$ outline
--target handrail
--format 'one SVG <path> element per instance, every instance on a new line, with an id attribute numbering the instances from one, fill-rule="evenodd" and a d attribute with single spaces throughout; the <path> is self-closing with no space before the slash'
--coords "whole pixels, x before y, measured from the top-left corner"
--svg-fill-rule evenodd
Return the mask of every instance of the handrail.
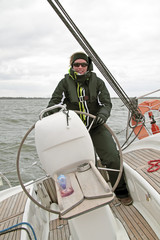
<path id="1" fill-rule="evenodd" d="M 61 108 L 63 110 L 61 111 L 66 110 L 66 105 L 62 105 L 58 104 L 53 106 L 52 106 L 45 109 L 41 111 L 39 115 L 39 119 L 42 120 L 43 116 L 46 112 L 48 112 L 57 108 Z"/>

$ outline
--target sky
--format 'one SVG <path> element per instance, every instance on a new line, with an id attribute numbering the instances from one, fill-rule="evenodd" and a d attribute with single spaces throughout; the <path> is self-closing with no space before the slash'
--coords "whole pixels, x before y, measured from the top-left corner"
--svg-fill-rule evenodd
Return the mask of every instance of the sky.
<path id="1" fill-rule="evenodd" d="M 138 97 L 156 90 L 160 88 L 160 11 L 160 0 L 80 0 L 60 0 L 62 5 L 95 51 L 102 60 L 119 84 L 129 97 Z M 59 82 L 69 70 L 69 58 L 74 52 L 83 51 L 82 47 L 78 43 L 49 4 L 47 0 L 29 0 L 25 1 L 19 0 L 0 0 L 0 97 L 51 97 L 52 93 Z M 112 98 L 118 96 L 94 65 L 94 70 L 100 78 L 104 80 Z M 160 97 L 160 91 L 155 94 Z"/>

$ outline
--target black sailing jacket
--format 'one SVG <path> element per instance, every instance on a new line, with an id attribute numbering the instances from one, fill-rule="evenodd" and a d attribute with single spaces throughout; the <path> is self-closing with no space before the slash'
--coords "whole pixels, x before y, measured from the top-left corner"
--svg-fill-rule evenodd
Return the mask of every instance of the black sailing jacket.
<path id="1" fill-rule="evenodd" d="M 85 81 L 77 78 L 76 80 L 73 78 L 68 74 L 66 74 L 64 78 L 60 81 L 52 95 L 52 96 L 47 107 L 50 107 L 57 104 L 66 104 L 68 110 L 80 110 L 79 107 L 79 102 L 85 100 L 85 102 L 90 113 L 94 115 L 101 114 L 106 118 L 106 121 L 110 115 L 110 113 L 112 106 L 110 96 L 104 82 L 99 78 L 98 78 L 94 72 L 89 72 L 88 77 L 86 77 Z M 77 88 L 77 83 L 79 83 L 85 90 L 85 96 L 80 99 L 79 97 L 78 99 Z M 57 110 L 50 111 L 49 114 L 51 114 L 58 110 L 56 109 Z"/>

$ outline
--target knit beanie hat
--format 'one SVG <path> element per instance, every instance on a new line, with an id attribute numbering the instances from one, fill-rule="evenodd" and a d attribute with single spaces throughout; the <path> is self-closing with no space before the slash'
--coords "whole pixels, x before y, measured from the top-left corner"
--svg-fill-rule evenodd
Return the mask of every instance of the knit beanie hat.
<path id="1" fill-rule="evenodd" d="M 84 59 L 88 64 L 89 62 L 88 57 L 85 53 L 81 52 L 76 52 L 78 53 L 75 53 L 71 56 L 70 61 L 71 66 L 72 66 L 75 60 L 80 59 Z"/>
<path id="2" fill-rule="evenodd" d="M 70 58 L 70 64 L 73 68 L 73 64 L 75 60 L 80 59 L 84 59 L 88 64 L 89 65 L 88 70 L 91 71 L 93 70 L 93 67 L 92 62 L 90 58 L 91 57 L 88 57 L 85 53 L 81 52 L 76 52 L 78 53 L 74 53 Z"/>

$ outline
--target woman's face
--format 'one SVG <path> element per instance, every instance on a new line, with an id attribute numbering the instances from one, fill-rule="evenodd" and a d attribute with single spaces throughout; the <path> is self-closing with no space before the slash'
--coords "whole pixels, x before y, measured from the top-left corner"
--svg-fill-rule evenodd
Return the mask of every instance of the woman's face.
<path id="1" fill-rule="evenodd" d="M 88 66 L 88 63 L 83 59 L 76 59 L 73 64 L 73 67 L 74 71 L 75 71 L 81 75 L 85 74 L 87 70 Z"/>

